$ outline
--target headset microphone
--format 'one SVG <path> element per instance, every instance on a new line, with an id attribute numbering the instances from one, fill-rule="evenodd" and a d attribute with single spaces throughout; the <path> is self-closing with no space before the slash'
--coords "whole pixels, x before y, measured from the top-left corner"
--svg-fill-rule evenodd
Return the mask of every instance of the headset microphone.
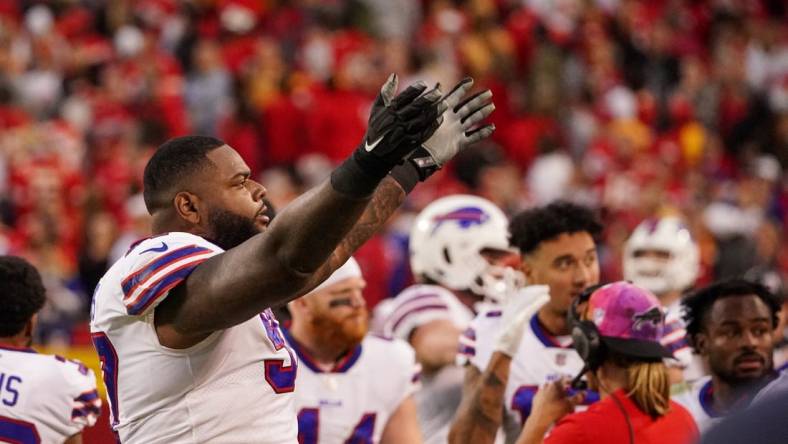
<path id="1" fill-rule="evenodd" d="M 577 390 L 584 390 L 588 389 L 588 385 L 586 381 L 582 379 L 585 374 L 589 369 L 588 365 L 584 365 L 580 372 L 574 377 L 570 384 L 571 388 Z"/>

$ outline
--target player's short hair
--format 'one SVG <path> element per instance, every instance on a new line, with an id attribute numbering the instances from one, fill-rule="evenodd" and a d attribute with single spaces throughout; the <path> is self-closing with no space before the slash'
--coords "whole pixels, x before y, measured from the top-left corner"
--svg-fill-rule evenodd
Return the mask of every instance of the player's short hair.
<path id="1" fill-rule="evenodd" d="M 532 253 L 544 241 L 552 240 L 565 233 L 574 234 L 572 233 L 586 232 L 596 239 L 601 232 L 603 228 L 596 214 L 588 208 L 568 202 L 558 200 L 546 206 L 529 209 L 521 212 L 512 218 L 509 224 L 510 244 L 519 249 L 522 254 Z"/>
<path id="2" fill-rule="evenodd" d="M 157 210 L 168 207 L 181 185 L 197 171 L 206 166 L 208 162 L 207 153 L 226 144 L 221 140 L 213 137 L 196 135 L 173 138 L 160 145 L 145 167 L 143 183 L 143 197 L 148 212 L 152 214 Z"/>
<path id="3" fill-rule="evenodd" d="M 765 303 L 770 310 L 772 327 L 776 327 L 778 322 L 777 315 L 781 308 L 781 300 L 764 285 L 738 278 L 734 278 L 717 282 L 693 292 L 685 297 L 682 302 L 684 312 L 683 317 L 686 323 L 686 330 L 689 341 L 693 347 L 697 351 L 695 338 L 704 328 L 712 307 L 717 300 L 730 297 L 743 297 L 751 295 L 755 295 Z"/>
<path id="4" fill-rule="evenodd" d="M 44 305 L 46 299 L 44 286 L 39 272 L 28 262 L 20 257 L 12 256 L 0 256 L 0 337 L 8 337 L 13 336 L 21 332 L 26 324 Z"/>
<path id="5" fill-rule="evenodd" d="M 458 180 L 469 188 L 474 190 L 478 188 L 482 173 L 485 169 L 493 167 L 505 165 L 507 161 L 502 149 L 494 143 L 486 140 L 463 150 L 458 153 L 454 160 L 454 173 Z"/>

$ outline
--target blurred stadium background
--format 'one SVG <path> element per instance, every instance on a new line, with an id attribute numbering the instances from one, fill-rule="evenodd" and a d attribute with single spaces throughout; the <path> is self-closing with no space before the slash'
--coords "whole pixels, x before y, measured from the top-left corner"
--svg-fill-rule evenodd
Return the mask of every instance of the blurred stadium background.
<path id="1" fill-rule="evenodd" d="M 42 270 L 51 300 L 42 315 L 39 342 L 51 351 L 78 358 L 98 369 L 88 334 L 89 299 L 102 273 L 133 241 L 147 234 L 147 214 L 139 194 L 143 166 L 155 147 L 168 138 L 189 133 L 217 135 L 238 150 L 269 191 L 269 199 L 277 209 L 326 176 L 332 164 L 351 152 L 363 135 L 371 100 L 390 71 L 399 73 L 405 84 L 422 78 L 449 87 L 465 74 L 475 77 L 478 88 L 492 88 L 497 108 L 492 120 L 498 128 L 492 142 L 469 151 L 412 194 L 385 231 L 364 246 L 357 256 L 370 283 L 365 294 L 371 307 L 410 283 L 406 251 L 409 223 L 417 211 L 437 196 L 465 191 L 487 197 L 509 213 L 561 197 L 600 209 L 607 226 L 600 252 L 604 280 L 620 279 L 621 245 L 635 225 L 648 216 L 680 212 L 700 240 L 703 266 L 701 284 L 731 274 L 745 274 L 781 292 L 787 272 L 788 182 L 783 172 L 788 164 L 788 5 L 782 0 L 327 0 L 117 0 L 5 1 L 0 1 L 0 253 L 22 255 Z M 103 442 L 100 428 L 86 431 L 86 442 Z"/>

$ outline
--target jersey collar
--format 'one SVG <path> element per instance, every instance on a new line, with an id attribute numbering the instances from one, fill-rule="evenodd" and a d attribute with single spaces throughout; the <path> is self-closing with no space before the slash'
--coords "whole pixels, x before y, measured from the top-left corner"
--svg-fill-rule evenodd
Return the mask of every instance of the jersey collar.
<path id="1" fill-rule="evenodd" d="M 712 381 L 710 378 L 701 388 L 699 392 L 699 401 L 700 405 L 703 410 L 709 417 L 714 418 L 722 416 L 722 414 L 716 411 L 713 406 L 713 388 Z"/>
<path id="2" fill-rule="evenodd" d="M 324 370 L 317 364 L 317 360 L 311 356 L 303 345 L 293 338 L 288 329 L 281 328 L 287 342 L 294 351 L 298 357 L 300 362 L 304 363 L 309 369 L 316 373 L 343 373 L 348 371 L 359 359 L 362 351 L 362 345 L 360 344 L 339 358 L 333 367 L 329 371 Z"/>
<path id="3" fill-rule="evenodd" d="M 530 321 L 530 326 L 536 337 L 545 347 L 556 348 L 571 348 L 571 343 L 563 346 L 560 341 L 556 337 L 549 333 L 539 320 L 538 313 L 533 315 Z"/>
<path id="4" fill-rule="evenodd" d="M 714 393 L 712 381 L 710 378 L 701 388 L 699 392 L 699 402 L 704 412 L 711 418 L 716 418 L 725 416 L 725 413 L 717 411 L 714 407 Z M 752 397 L 742 397 L 737 400 L 730 409 L 729 411 L 735 411 L 746 407 L 749 403 Z"/>

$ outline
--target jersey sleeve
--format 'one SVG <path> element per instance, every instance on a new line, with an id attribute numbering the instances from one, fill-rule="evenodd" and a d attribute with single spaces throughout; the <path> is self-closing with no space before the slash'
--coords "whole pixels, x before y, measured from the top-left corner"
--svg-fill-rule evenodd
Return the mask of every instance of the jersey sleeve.
<path id="1" fill-rule="evenodd" d="M 72 434 L 78 433 L 85 427 L 89 427 L 94 425 L 101 413 L 102 401 L 97 391 L 95 375 L 93 371 L 77 360 L 63 358 L 59 356 L 53 357 L 62 364 L 61 370 L 65 381 L 64 387 L 69 391 L 68 396 L 71 407 L 70 416 L 67 426 Z"/>
<path id="2" fill-rule="evenodd" d="M 414 329 L 431 321 L 444 319 L 453 320 L 450 305 L 442 294 L 447 290 L 434 286 L 419 285 L 407 289 L 394 298 L 393 302 L 387 306 L 385 319 L 381 322 L 383 335 L 407 341 Z"/>
<path id="3" fill-rule="evenodd" d="M 170 290 L 185 280 L 196 267 L 211 257 L 222 252 L 220 248 L 197 236 L 186 233 L 173 233 L 147 239 L 132 247 L 123 259 L 128 263 L 121 281 L 122 293 L 122 301 L 129 315 L 145 315 L 165 298 Z"/>
<path id="4" fill-rule="evenodd" d="M 661 341 L 662 345 L 672 352 L 675 358 L 666 360 L 667 365 L 684 369 L 690 365 L 692 360 L 692 351 L 686 336 L 687 335 L 684 323 L 678 318 L 668 319 L 665 325 L 664 330 L 663 337 Z"/>
<path id="5" fill-rule="evenodd" d="M 501 313 L 500 309 L 491 309 L 479 313 L 471 322 L 469 326 L 460 336 L 457 360 L 460 365 L 472 365 L 483 372 L 488 364 L 493 352 L 493 339 L 500 325 L 500 319 Z"/>
<path id="6" fill-rule="evenodd" d="M 403 401 L 416 392 L 420 387 L 420 382 L 421 366 L 416 362 L 414 350 L 408 344 L 403 341 L 394 339 L 391 344 L 393 360 L 391 362 L 397 363 L 398 375 L 391 375 L 395 378 L 397 387 L 395 401 L 392 407 L 391 412 L 395 411 Z"/>

